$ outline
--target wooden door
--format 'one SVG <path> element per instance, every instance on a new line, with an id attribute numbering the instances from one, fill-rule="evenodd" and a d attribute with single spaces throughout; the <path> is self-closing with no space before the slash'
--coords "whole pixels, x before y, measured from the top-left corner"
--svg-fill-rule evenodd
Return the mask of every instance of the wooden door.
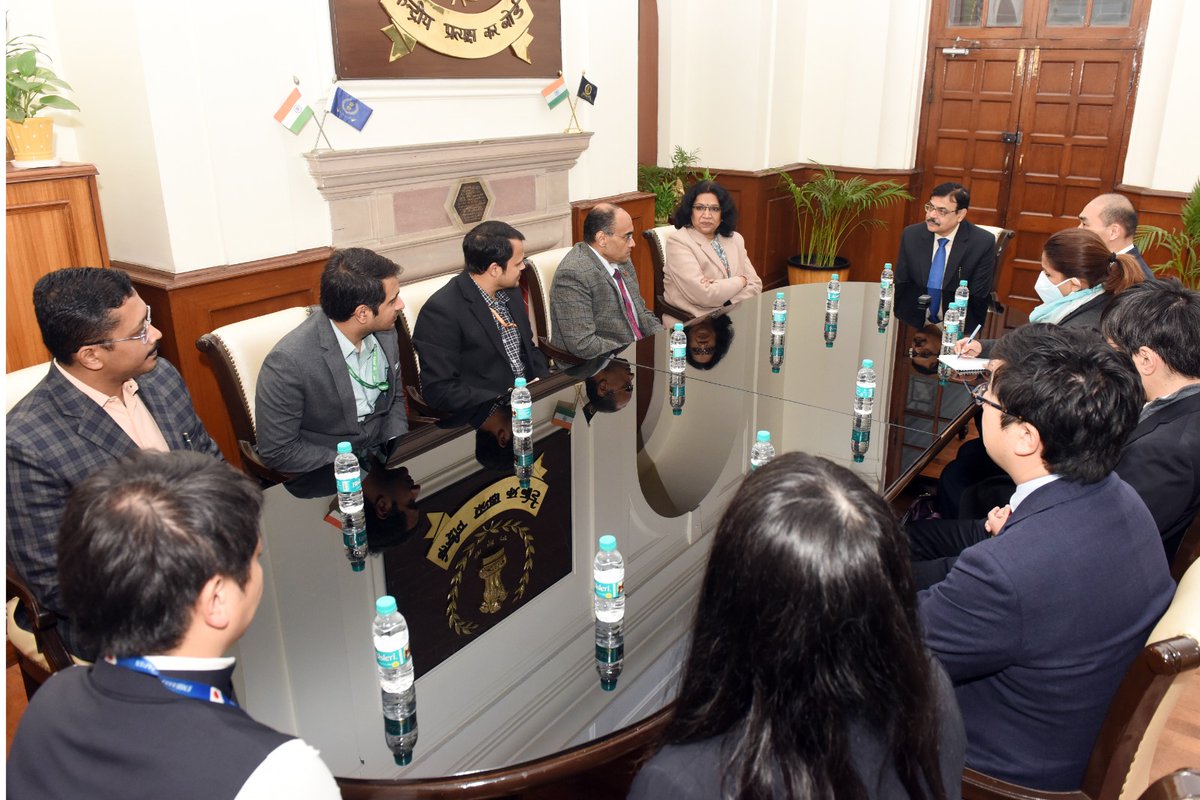
<path id="1" fill-rule="evenodd" d="M 1021 110 L 1020 128 L 1022 132 L 1009 202 L 1010 211 L 1002 226 L 1017 231 L 1010 248 L 1014 253 L 996 286 L 1001 300 L 1026 313 L 1040 302 L 1032 287 L 1040 270 L 1040 250 L 1049 234 L 1076 225 L 1079 212 L 1094 196 L 1113 189 L 1117 182 L 1122 142 L 1131 92 L 1134 54 L 1125 50 L 1035 50 Z"/>

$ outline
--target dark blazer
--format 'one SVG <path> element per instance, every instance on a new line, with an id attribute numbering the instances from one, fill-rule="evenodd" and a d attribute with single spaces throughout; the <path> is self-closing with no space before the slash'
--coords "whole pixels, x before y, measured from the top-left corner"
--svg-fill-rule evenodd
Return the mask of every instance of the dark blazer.
<path id="1" fill-rule="evenodd" d="M 434 408 L 455 415 L 464 415 L 477 428 L 491 408 L 493 400 L 512 387 L 514 377 L 501 335 L 489 308 L 469 272 L 464 270 L 431 296 L 421 308 L 413 332 L 413 342 L 420 360 L 420 379 L 422 396 Z M 506 298 L 508 309 L 518 329 L 521 346 L 521 358 L 527 381 L 550 374 L 545 357 L 533 344 L 533 334 L 520 288 L 499 291 Z"/>
<path id="2" fill-rule="evenodd" d="M 554 274 L 550 296 L 552 339 L 555 345 L 581 358 L 585 359 L 623 348 L 634 340 L 618 290 L 607 269 L 588 245 L 580 241 L 565 256 Z M 662 328 L 661 324 L 645 306 L 631 261 L 617 265 L 632 302 L 637 322 L 643 336 L 649 336 Z"/>
<path id="3" fill-rule="evenodd" d="M 52 365 L 46 377 L 7 414 L 6 473 L 7 555 L 41 603 L 61 616 L 64 612 L 58 585 L 55 546 L 64 506 L 72 489 L 92 474 L 137 449 L 137 445 L 98 404 L 83 394 Z M 219 450 L 196 415 L 188 391 L 175 367 L 160 356 L 153 370 L 137 377 L 138 395 L 156 421 L 170 450 L 197 450 L 221 458 Z M 85 657 L 92 655 L 78 641 L 68 618 L 57 624 L 70 651 Z"/>
<path id="4" fill-rule="evenodd" d="M 945 580 L 918 594 L 919 612 L 927 643 L 954 681 L 967 732 L 967 765 L 998 778 L 1043 790 L 1077 790 L 1105 713 L 1125 672 L 1174 595 L 1174 587 L 1153 518 L 1131 486 L 1113 474 L 1091 485 L 1061 479 L 1035 490 L 1015 510 L 1000 534 L 964 550 Z"/>
<path id="5" fill-rule="evenodd" d="M 714 738 L 694 743 L 667 746 L 652 757 L 639 771 L 628 795 L 629 800 L 704 799 L 720 800 L 725 797 L 721 784 L 724 770 L 734 765 L 722 752 L 723 738 Z M 850 724 L 848 739 L 852 766 L 864 785 L 870 800 L 907 800 L 910 796 L 904 789 L 881 736 L 860 722 Z M 935 663 L 933 667 L 939 723 L 938 752 L 942 782 L 947 800 L 961 798 L 961 778 L 964 762 L 965 739 L 962 719 L 950 683 L 942 669 Z M 819 725 L 820 720 L 812 720 L 810 724 Z"/>
<path id="6" fill-rule="evenodd" d="M 1089 300 L 1081 306 L 1073 310 L 1056 324 L 1070 328 L 1100 330 L 1100 319 L 1104 311 L 1114 297 L 1106 292 L 1102 292 Z M 980 340 L 981 350 L 980 357 L 989 359 L 992 348 L 997 340 Z"/>
<path id="7" fill-rule="evenodd" d="M 1147 280 L 1154 280 L 1156 276 L 1154 275 L 1153 271 L 1148 265 L 1136 245 L 1133 245 L 1132 249 L 1127 253 L 1135 258 L 1142 270 Z"/>
<path id="8" fill-rule="evenodd" d="M 970 296 L 964 335 L 969 335 L 976 325 L 984 322 L 994 279 L 996 240 L 993 235 L 964 219 L 957 230 L 944 273 L 941 314 L 953 299 L 953 295 L 961 280 L 967 280 Z M 934 236 L 922 222 L 905 227 L 902 233 L 898 258 L 894 273 L 896 293 L 893 305 L 897 316 L 911 326 L 919 328 L 924 324 L 918 309 L 917 298 L 926 293 L 934 246 Z"/>
<path id="9" fill-rule="evenodd" d="M 1127 439 L 1116 469 L 1119 475 L 1135 489 L 1146 504 L 1154 518 L 1161 535 L 1168 560 L 1173 558 L 1184 532 L 1200 510 L 1200 394 L 1194 394 L 1163 407 L 1141 421 Z"/>
<path id="10" fill-rule="evenodd" d="M 308 318 L 282 338 L 265 359 L 258 378 L 255 403 L 256 449 L 266 465 L 282 472 L 302 473 L 333 463 L 338 442 L 350 441 L 356 453 L 381 445 L 407 431 L 407 418 L 400 371 L 397 334 L 392 330 L 374 333 L 386 359 L 389 388 L 378 395 L 374 410 L 359 423 L 350 374 L 328 317 L 319 307 L 313 307 Z"/>

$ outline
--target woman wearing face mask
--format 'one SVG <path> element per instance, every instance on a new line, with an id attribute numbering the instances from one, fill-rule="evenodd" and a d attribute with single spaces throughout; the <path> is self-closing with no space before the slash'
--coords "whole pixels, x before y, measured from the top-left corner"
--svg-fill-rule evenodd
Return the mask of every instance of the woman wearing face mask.
<path id="1" fill-rule="evenodd" d="M 1099 329 L 1100 316 L 1110 300 L 1132 285 L 1144 281 L 1144 276 L 1135 259 L 1127 254 L 1114 254 L 1097 234 L 1087 229 L 1070 228 L 1051 235 L 1044 246 L 1041 259 L 1042 269 L 1035 284 L 1035 290 L 1042 302 L 1029 313 L 1030 323 L 1046 323 L 1074 327 Z M 961 338 L 955 349 L 962 355 L 988 357 L 992 340 L 973 341 L 968 344 Z"/>

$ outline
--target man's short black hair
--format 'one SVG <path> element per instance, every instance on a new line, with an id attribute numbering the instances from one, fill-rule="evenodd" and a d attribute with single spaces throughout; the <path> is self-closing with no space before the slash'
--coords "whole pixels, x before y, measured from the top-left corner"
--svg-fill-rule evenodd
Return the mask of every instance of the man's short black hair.
<path id="1" fill-rule="evenodd" d="M 54 358 L 63 365 L 72 365 L 76 352 L 85 345 L 111 338 L 118 321 L 116 312 L 135 291 L 127 274 L 121 270 L 90 267 L 77 267 L 57 270 L 42 276 L 36 283 L 33 292 L 34 309 L 44 344 Z"/>
<path id="2" fill-rule="evenodd" d="M 399 276 L 401 269 L 397 264 L 373 251 L 363 248 L 348 248 L 334 252 L 325 267 L 320 280 L 320 304 L 324 312 L 331 320 L 339 322 L 348 320 L 359 305 L 366 305 L 377 314 L 381 305 L 386 299 L 383 280 Z"/>
<path id="3" fill-rule="evenodd" d="M 595 412 L 612 413 L 617 412 L 616 394 L 615 390 L 611 390 L 607 393 L 601 393 L 599 389 L 599 378 L 596 374 L 585 380 L 585 389 L 589 404 Z"/>
<path id="4" fill-rule="evenodd" d="M 602 203 L 592 208 L 585 217 L 583 228 L 583 240 L 589 244 L 594 244 L 598 234 L 602 231 L 610 235 L 614 233 L 615 220 L 618 207 L 607 203 Z"/>
<path id="5" fill-rule="evenodd" d="M 474 274 L 483 274 L 493 262 L 505 269 L 513 254 L 512 240 L 524 241 L 525 236 L 512 226 L 499 220 L 489 220 L 481 223 L 467 233 L 463 240 L 462 246 L 466 265 L 469 271 Z"/>
<path id="6" fill-rule="evenodd" d="M 1144 396 L 1142 386 L 1129 358 L 1110 348 L 1096 330 L 1067 328 L 1046 324 L 1029 324 L 1006 335 L 993 347 L 992 358 L 1003 362 L 993 373 L 991 388 L 999 403 L 1008 411 L 1001 418 L 1002 427 L 1022 420 L 1036 428 L 1041 439 L 1043 463 L 1050 472 L 1085 484 L 1101 480 L 1114 469 L 1127 436 L 1137 424 Z"/>
<path id="7" fill-rule="evenodd" d="M 931 193 L 931 197 L 950 197 L 957 203 L 957 210 L 969 209 L 970 196 L 968 191 L 963 185 L 953 182 L 946 182 L 935 186 Z"/>
<path id="8" fill-rule="evenodd" d="M 1131 356 L 1144 346 L 1158 354 L 1168 368 L 1178 375 L 1200 380 L 1200 292 L 1185 287 L 1175 278 L 1167 280 L 1149 281 L 1133 285 L 1111 300 L 1101 320 L 1101 328 L 1104 336 L 1123 352 Z"/>
<path id="9" fill-rule="evenodd" d="M 64 602 L 86 644 L 102 655 L 127 656 L 165 653 L 180 644 L 190 623 L 195 602 L 207 581 L 222 574 L 245 587 L 258 541 L 262 491 L 244 474 L 208 455 L 186 452 L 163 453 L 140 450 L 95 473 L 75 488 L 67 502 L 57 544 L 59 581 Z"/>

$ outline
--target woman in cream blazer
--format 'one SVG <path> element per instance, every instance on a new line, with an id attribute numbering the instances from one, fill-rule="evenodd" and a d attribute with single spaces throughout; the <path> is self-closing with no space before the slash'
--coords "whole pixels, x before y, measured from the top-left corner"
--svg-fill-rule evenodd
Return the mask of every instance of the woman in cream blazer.
<path id="1" fill-rule="evenodd" d="M 667 239 L 664 278 L 664 296 L 668 303 L 699 316 L 756 295 L 762 291 L 762 282 L 749 259 L 743 238 L 735 229 L 737 212 L 730 194 L 715 181 L 700 181 L 685 194 L 671 220 L 676 228 Z"/>

